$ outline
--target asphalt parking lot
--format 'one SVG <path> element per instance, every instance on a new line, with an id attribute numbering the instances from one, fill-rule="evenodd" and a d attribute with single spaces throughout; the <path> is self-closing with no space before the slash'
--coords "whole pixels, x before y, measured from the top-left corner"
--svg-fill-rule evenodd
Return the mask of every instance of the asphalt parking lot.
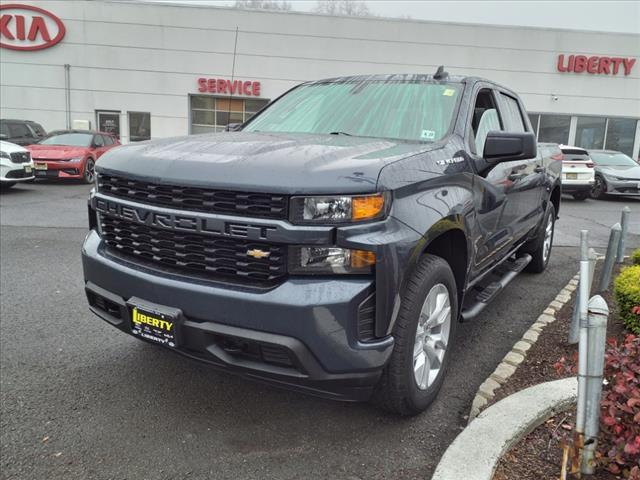
<path id="1" fill-rule="evenodd" d="M 629 199 L 579 202 L 563 199 L 551 263 L 544 275 L 521 274 L 477 320 L 461 326 L 452 365 L 440 396 L 426 413 L 406 420 L 387 415 L 366 404 L 344 404 L 321 400 L 253 383 L 215 371 L 160 348 L 142 343 L 121 333 L 89 314 L 84 294 L 79 249 L 85 234 L 87 185 L 35 183 L 18 186 L 0 195 L 1 318 L 0 323 L 0 478 L 8 479 L 167 479 L 428 478 L 445 449 L 463 426 L 475 391 L 529 325 L 577 271 L 577 243 L 580 228 L 590 228 L 594 247 L 606 246 L 608 226 L 617 220 L 624 204 L 633 208 L 628 246 L 640 245 L 640 201 Z"/>

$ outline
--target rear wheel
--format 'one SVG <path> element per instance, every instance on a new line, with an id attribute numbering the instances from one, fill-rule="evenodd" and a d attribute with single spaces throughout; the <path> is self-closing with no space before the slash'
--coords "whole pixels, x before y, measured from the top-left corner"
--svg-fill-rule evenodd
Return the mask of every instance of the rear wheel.
<path id="1" fill-rule="evenodd" d="M 602 177 L 597 175 L 595 179 L 594 185 L 591 191 L 591 197 L 595 199 L 601 199 L 605 198 L 607 189 L 606 182 Z"/>
<path id="2" fill-rule="evenodd" d="M 402 415 L 414 415 L 424 411 L 435 398 L 443 382 L 457 325 L 457 292 L 454 276 L 447 262 L 439 257 L 428 255 L 421 260 L 408 284 L 393 331 L 394 339 L 394 350 L 373 396 L 373 402 L 386 410 Z"/>
<path id="3" fill-rule="evenodd" d="M 585 191 L 581 192 L 577 192 L 573 194 L 572 195 L 575 200 L 582 201 L 586 200 L 590 196 L 590 192 L 588 191 Z"/>
<path id="4" fill-rule="evenodd" d="M 88 158 L 85 163 L 85 165 L 83 175 L 84 181 L 89 184 L 93 183 L 95 178 L 95 162 L 92 158 Z"/>
<path id="5" fill-rule="evenodd" d="M 532 249 L 526 251 L 526 253 L 530 253 L 532 257 L 531 261 L 524 270 L 533 273 L 540 273 L 544 271 L 548 264 L 552 248 L 555 224 L 555 208 L 553 204 L 549 203 L 543 222 L 543 226 L 538 235 L 533 242 Z"/>

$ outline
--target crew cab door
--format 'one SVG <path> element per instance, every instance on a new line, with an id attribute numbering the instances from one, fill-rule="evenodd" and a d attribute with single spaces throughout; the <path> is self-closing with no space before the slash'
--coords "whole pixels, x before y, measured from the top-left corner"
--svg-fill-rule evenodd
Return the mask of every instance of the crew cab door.
<path id="1" fill-rule="evenodd" d="M 505 210 L 512 236 L 516 242 L 524 237 L 537 226 L 543 213 L 542 208 L 542 190 L 544 186 L 544 170 L 541 156 L 539 153 L 536 158 L 503 163 L 502 167 L 506 177 L 505 190 L 508 198 Z M 498 102 L 498 106 L 503 123 L 504 130 L 508 132 L 523 133 L 530 131 L 530 126 L 525 120 L 524 110 L 516 97 L 503 90 L 495 91 Z"/>

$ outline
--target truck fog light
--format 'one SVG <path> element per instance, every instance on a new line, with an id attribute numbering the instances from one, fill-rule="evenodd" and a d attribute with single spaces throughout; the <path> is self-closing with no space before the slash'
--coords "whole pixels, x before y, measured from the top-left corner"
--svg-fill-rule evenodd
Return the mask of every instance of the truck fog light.
<path id="1" fill-rule="evenodd" d="M 289 272 L 293 274 L 303 275 L 326 274 L 371 274 L 376 261 L 375 253 L 369 251 L 346 249 L 338 247 L 328 246 L 318 247 L 315 246 L 311 247 L 290 247 L 289 254 Z"/>

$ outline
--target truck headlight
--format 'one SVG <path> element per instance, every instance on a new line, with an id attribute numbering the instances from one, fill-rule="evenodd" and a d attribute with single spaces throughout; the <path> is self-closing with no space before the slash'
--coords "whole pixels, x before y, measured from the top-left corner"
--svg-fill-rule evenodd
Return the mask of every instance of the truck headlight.
<path id="1" fill-rule="evenodd" d="M 343 224 L 384 218 L 388 210 L 390 197 L 387 192 L 368 195 L 346 196 L 324 196 L 292 197 L 290 222 L 297 224 Z"/>
<path id="2" fill-rule="evenodd" d="M 348 249 L 331 246 L 292 246 L 289 250 L 289 273 L 296 275 L 333 274 L 372 274 L 376 259 L 375 252 L 360 250 Z"/>

